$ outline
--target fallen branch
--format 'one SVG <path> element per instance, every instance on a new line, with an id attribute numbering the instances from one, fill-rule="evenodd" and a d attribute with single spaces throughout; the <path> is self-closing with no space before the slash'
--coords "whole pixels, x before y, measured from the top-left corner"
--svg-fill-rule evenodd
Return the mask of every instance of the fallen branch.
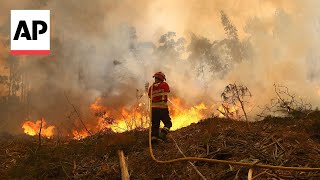
<path id="1" fill-rule="evenodd" d="M 248 180 L 252 180 L 253 178 L 253 169 L 251 167 L 248 172 Z"/>
<path id="2" fill-rule="evenodd" d="M 71 177 L 69 176 L 61 162 L 60 160 L 60 165 L 63 171 L 68 178 L 69 179 L 71 179 Z"/>
<path id="3" fill-rule="evenodd" d="M 120 165 L 121 170 L 121 174 L 122 180 L 129 180 L 130 178 L 128 171 L 128 166 L 127 168 L 126 162 L 123 151 L 121 150 L 119 150 L 118 153 Z"/>
<path id="4" fill-rule="evenodd" d="M 206 180 L 206 177 L 203 175 L 202 174 L 197 168 L 191 161 L 188 161 L 188 162 L 193 168 L 197 173 L 203 180 Z M 180 152 L 183 157 L 186 157 L 182 150 L 180 148 L 175 140 L 171 137 L 171 138 L 174 142 L 176 147 L 177 147 L 178 151 Z"/>
<path id="5" fill-rule="evenodd" d="M 280 143 L 278 142 L 283 140 L 280 138 L 274 141 L 270 144 L 263 147 L 260 149 L 264 149 L 278 143 Z M 272 139 L 273 139 L 273 138 L 272 137 Z"/>
<path id="6" fill-rule="evenodd" d="M 267 170 L 266 170 L 262 172 L 252 178 L 253 180 L 267 173 Z"/>

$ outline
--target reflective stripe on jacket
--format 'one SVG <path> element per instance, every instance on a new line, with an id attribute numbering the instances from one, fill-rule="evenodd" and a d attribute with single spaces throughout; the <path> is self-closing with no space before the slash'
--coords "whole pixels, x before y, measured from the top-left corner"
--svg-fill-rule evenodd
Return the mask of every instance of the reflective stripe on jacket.
<path id="1" fill-rule="evenodd" d="M 152 89 L 152 107 L 155 108 L 168 108 L 167 102 L 168 100 L 168 95 L 170 91 L 168 84 L 165 82 L 162 82 L 158 83 L 153 83 L 153 84 L 149 89 L 149 90 L 148 94 L 150 98 L 151 91 Z"/>

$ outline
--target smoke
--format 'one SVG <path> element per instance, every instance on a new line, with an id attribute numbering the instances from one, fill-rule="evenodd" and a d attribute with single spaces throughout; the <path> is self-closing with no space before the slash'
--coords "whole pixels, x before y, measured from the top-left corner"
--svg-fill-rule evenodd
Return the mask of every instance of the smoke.
<path id="1" fill-rule="evenodd" d="M 273 83 L 283 84 L 293 91 L 297 97 L 300 97 L 306 101 L 310 102 L 315 106 L 319 105 L 319 96 L 317 93 L 319 77 L 310 77 L 310 72 L 315 74 L 314 70 L 310 69 L 310 65 L 317 61 L 316 59 L 309 57 L 317 54 L 313 49 L 317 47 L 318 42 L 315 40 L 318 34 L 315 30 L 314 24 L 319 17 L 313 10 L 310 5 L 317 3 L 309 1 L 308 3 L 297 3 L 294 7 L 300 6 L 300 10 L 292 11 L 277 8 L 272 17 L 268 18 L 253 18 L 247 22 L 246 27 L 249 32 L 249 37 L 255 51 L 254 60 L 250 63 L 242 63 L 225 78 L 244 83 L 254 91 L 256 101 L 260 101 L 260 105 L 266 102 L 275 94 L 271 87 Z M 283 1 L 280 5 L 284 5 Z"/>
<path id="2" fill-rule="evenodd" d="M 152 76 L 154 72 L 161 71 L 165 73 L 173 94 L 184 99 L 189 104 L 195 104 L 201 101 L 209 103 L 214 103 L 220 99 L 220 95 L 226 85 L 235 82 L 248 86 L 253 95 L 256 106 L 266 104 L 274 94 L 272 86 L 274 82 L 287 86 L 300 96 L 317 106 L 320 102 L 317 92 L 319 79 L 316 75 L 320 68 L 316 58 L 320 56 L 316 48 L 320 45 L 318 41 L 319 24 L 318 1 L 280 0 L 251 1 L 245 0 L 228 1 L 218 0 L 214 1 L 208 0 L 203 1 L 163 0 L 152 1 L 142 0 L 137 1 L 123 0 L 119 1 L 103 0 L 89 1 L 69 0 L 49 1 L 41 0 L 31 1 L 5 0 L 0 2 L 0 35 L 1 39 L 0 52 L 1 67 L 9 64 L 8 41 L 4 40 L 10 36 L 10 9 L 51 9 L 52 55 L 45 57 L 17 57 L 23 62 L 21 66 L 27 76 L 30 88 L 30 118 L 34 119 L 45 116 L 48 123 L 72 124 L 67 117 L 70 107 L 66 100 L 65 95 L 76 105 L 85 121 L 90 121 L 89 105 L 100 95 L 103 99 L 103 104 L 116 109 L 125 106 L 130 107 L 136 100 L 136 90 L 143 91 L 145 82 L 152 82 Z M 210 45 L 227 38 L 225 31 L 220 19 L 220 11 L 224 11 L 236 28 L 241 44 L 251 44 L 247 48 L 251 52 L 239 62 L 235 63 L 230 56 L 230 48 L 223 46 L 216 48 L 210 47 L 209 51 L 219 56 L 220 61 L 229 63 L 229 69 L 219 75 L 210 68 L 210 63 L 202 63 L 202 72 L 200 76 L 196 68 L 200 60 L 189 57 L 192 50 L 188 49 L 192 38 L 191 33 L 199 37 L 206 38 Z M 159 41 L 160 37 L 169 32 L 175 32 L 164 42 Z M 8 73 L 3 67 L 0 74 Z M 257 112 L 252 112 L 252 116 Z"/>

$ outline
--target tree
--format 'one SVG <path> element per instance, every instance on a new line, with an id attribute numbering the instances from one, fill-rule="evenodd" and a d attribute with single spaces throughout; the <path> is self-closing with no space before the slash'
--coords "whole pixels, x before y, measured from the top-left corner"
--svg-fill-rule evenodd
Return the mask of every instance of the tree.
<path id="1" fill-rule="evenodd" d="M 224 12 L 225 11 L 220 11 L 221 17 L 221 22 L 224 28 L 225 32 L 227 36 L 226 42 L 225 42 L 228 46 L 230 48 L 231 54 L 233 61 L 237 62 L 241 62 L 243 59 L 242 46 L 238 36 L 238 31 L 235 25 L 231 22 L 229 18 Z"/>
<path id="2" fill-rule="evenodd" d="M 220 11 L 221 18 L 221 22 L 223 26 L 228 39 L 235 40 L 235 41 L 239 41 L 237 29 L 230 20 L 228 16 L 223 12 L 225 11 Z"/>
<path id="3" fill-rule="evenodd" d="M 237 106 L 239 103 L 243 112 L 247 123 L 248 123 L 248 119 L 246 111 L 244 105 L 246 101 L 247 103 L 246 98 L 253 96 L 251 94 L 251 93 L 247 87 L 242 85 L 236 85 L 235 83 L 233 84 L 229 84 L 229 85 L 225 87 L 225 89 L 221 95 L 222 98 L 225 102 L 230 103 L 236 106 Z"/>
<path id="4" fill-rule="evenodd" d="M 252 47 L 250 41 L 246 40 L 243 42 L 239 41 L 238 32 L 236 26 L 232 23 L 228 16 L 222 11 L 220 12 L 221 18 L 221 22 L 227 36 L 224 40 L 217 40 L 210 42 L 208 38 L 191 34 L 191 41 L 187 49 L 190 54 L 188 58 L 191 62 L 196 71 L 198 76 L 204 77 L 205 72 L 210 72 L 215 77 L 221 78 L 231 70 L 233 69 L 234 64 L 242 62 L 243 59 L 249 59 L 252 54 Z"/>
<path id="5" fill-rule="evenodd" d="M 157 55 L 164 56 L 174 57 L 179 58 L 181 54 L 181 53 L 185 51 L 185 39 L 183 38 L 175 39 L 176 35 L 176 33 L 174 32 L 169 32 L 161 36 L 158 42 L 159 42 L 159 48 L 158 46 L 155 52 Z"/>
<path id="6" fill-rule="evenodd" d="M 200 36 L 196 36 L 195 34 L 191 34 L 191 41 L 187 49 L 190 54 L 188 58 L 189 60 L 193 65 L 196 71 L 198 76 L 200 76 L 204 77 L 206 67 L 208 67 L 209 72 L 211 72 L 214 77 L 217 76 L 222 76 L 225 74 L 226 70 L 226 66 L 224 66 L 228 63 L 225 63 L 223 58 L 221 58 L 223 53 L 221 51 L 221 47 L 223 46 L 220 46 L 219 41 L 214 41 L 212 44 L 208 38 Z"/>

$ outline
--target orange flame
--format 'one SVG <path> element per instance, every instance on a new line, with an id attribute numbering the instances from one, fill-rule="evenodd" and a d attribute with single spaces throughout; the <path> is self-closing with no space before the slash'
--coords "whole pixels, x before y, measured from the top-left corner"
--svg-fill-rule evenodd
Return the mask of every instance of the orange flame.
<path id="1" fill-rule="evenodd" d="M 104 110 L 104 107 L 100 105 L 99 106 L 99 102 L 103 99 L 101 97 L 97 97 L 99 98 L 96 98 L 95 102 L 90 105 L 90 110 L 93 112 L 101 111 Z"/>
<path id="2" fill-rule="evenodd" d="M 52 126 L 46 127 L 46 122 L 43 118 L 42 120 L 42 129 L 41 126 L 41 120 L 37 120 L 35 123 L 31 121 L 27 120 L 23 123 L 22 128 L 24 129 L 24 133 L 31 136 L 34 136 L 39 134 L 40 129 L 41 127 L 41 136 L 49 138 L 53 138 L 55 126 Z"/>
<path id="3" fill-rule="evenodd" d="M 221 104 L 223 105 L 220 105 L 218 109 L 219 113 L 218 117 L 221 118 L 226 118 L 227 115 L 229 119 L 230 118 L 234 119 L 238 118 L 239 108 L 237 106 L 225 104 Z"/>
<path id="4" fill-rule="evenodd" d="M 72 133 L 74 137 L 73 138 L 73 139 L 80 140 L 85 138 L 91 135 L 85 130 L 77 131 L 78 130 L 73 130 Z"/>
<path id="5" fill-rule="evenodd" d="M 137 102 L 135 106 L 128 108 L 123 107 L 118 109 L 101 105 L 102 98 L 98 97 L 90 106 L 90 110 L 94 115 L 95 119 L 95 123 L 87 123 L 86 128 L 94 134 L 100 132 L 105 132 L 109 131 L 114 132 L 123 132 L 138 129 L 144 129 L 148 128 L 150 124 L 149 113 L 149 109 L 146 102 Z M 168 103 L 171 118 L 173 125 L 171 129 L 176 130 L 188 126 L 193 123 L 196 123 L 212 114 L 218 110 L 218 117 L 223 118 L 227 116 L 230 118 L 238 118 L 238 107 L 230 105 L 216 105 L 208 106 L 204 103 L 200 103 L 196 105 L 192 106 L 186 104 L 179 98 L 171 97 Z M 37 120 L 36 122 L 29 121 L 25 121 L 22 126 L 25 133 L 31 136 L 38 135 L 41 125 L 41 120 Z M 76 129 L 72 130 L 73 139 L 79 140 L 90 136 L 90 134 L 85 128 Z M 46 127 L 46 123 L 44 119 L 42 121 L 42 126 L 41 135 L 48 138 L 52 138 L 54 134 L 54 130 L 55 126 Z M 93 122 L 92 121 L 84 121 L 86 122 Z"/>
<path id="6" fill-rule="evenodd" d="M 170 115 L 173 123 L 172 130 L 176 130 L 187 126 L 193 123 L 197 123 L 198 122 L 206 117 L 210 108 L 207 107 L 204 103 L 200 103 L 194 106 L 189 106 L 184 104 L 181 99 L 172 97 L 169 101 L 169 105 Z"/>
<path id="7" fill-rule="evenodd" d="M 171 116 L 172 116 L 172 121 L 173 123 L 172 130 L 180 129 L 180 128 L 188 126 L 193 123 L 196 123 L 203 119 L 206 115 L 204 111 L 208 109 L 204 103 L 201 103 L 193 107 L 180 109 L 179 110 L 174 112 Z"/>
<path id="8" fill-rule="evenodd" d="M 116 113 L 111 113 L 111 111 L 108 111 L 108 108 L 101 105 L 99 105 L 100 97 L 98 97 L 90 106 L 91 111 L 102 116 L 98 117 L 97 125 L 99 130 L 108 129 L 112 130 L 114 132 L 122 132 L 131 130 L 136 129 L 143 129 L 148 128 L 150 123 L 149 116 L 149 111 L 148 107 L 145 103 L 141 102 L 137 103 L 137 105 L 130 109 L 122 108 Z M 189 107 L 187 105 L 183 104 L 181 99 L 177 98 L 172 98 L 169 104 L 170 114 L 173 124 L 172 130 L 181 129 L 179 128 L 185 127 L 193 123 L 196 123 L 207 116 L 206 110 L 207 111 L 209 110 L 204 103 L 200 103 L 197 105 Z M 103 115 L 97 111 L 104 111 Z M 113 123 L 108 123 L 109 119 Z"/>
<path id="9" fill-rule="evenodd" d="M 96 125 L 87 124 L 88 129 L 93 133 L 108 131 L 117 132 L 123 132 L 132 130 L 137 129 L 144 129 L 148 128 L 150 124 L 149 115 L 149 109 L 146 102 L 137 102 L 133 107 L 129 108 L 121 107 L 123 108 L 117 109 L 113 108 L 102 105 L 102 98 L 98 97 L 90 106 L 90 110 L 94 115 L 96 119 Z M 237 106 L 227 105 L 222 106 L 217 105 L 208 106 L 204 103 L 200 103 L 196 105 L 191 106 L 186 104 L 179 98 L 175 97 L 171 97 L 168 103 L 169 105 L 169 110 L 173 125 L 172 130 L 176 130 L 187 126 L 193 123 L 196 123 L 210 115 L 217 113 L 219 118 L 225 118 L 227 114 L 229 118 L 237 118 L 239 110 Z M 72 132 L 74 139 L 82 139 L 91 135 L 85 130 L 73 130 Z"/>

